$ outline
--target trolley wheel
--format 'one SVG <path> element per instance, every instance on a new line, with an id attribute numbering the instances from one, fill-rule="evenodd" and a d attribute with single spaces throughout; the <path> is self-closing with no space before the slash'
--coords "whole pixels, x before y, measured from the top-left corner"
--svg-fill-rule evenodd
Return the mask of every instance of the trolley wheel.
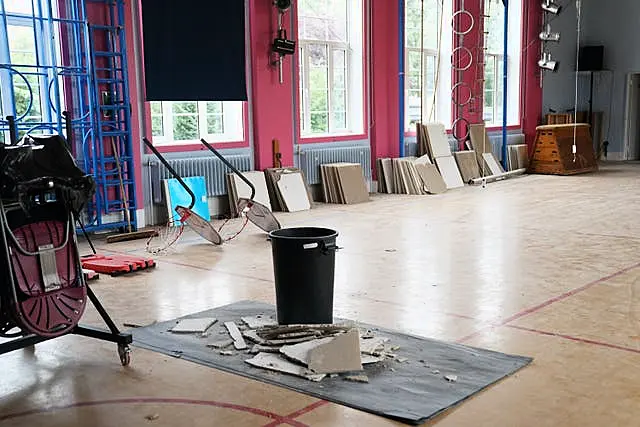
<path id="1" fill-rule="evenodd" d="M 119 345 L 118 348 L 118 353 L 122 366 L 127 366 L 130 364 L 131 358 L 131 350 L 129 346 L 127 345 Z"/>

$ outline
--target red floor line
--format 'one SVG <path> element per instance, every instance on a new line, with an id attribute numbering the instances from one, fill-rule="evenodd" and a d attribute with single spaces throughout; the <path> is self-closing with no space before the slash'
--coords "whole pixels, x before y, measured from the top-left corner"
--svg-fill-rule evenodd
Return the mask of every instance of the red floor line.
<path id="1" fill-rule="evenodd" d="M 99 401 L 77 402 L 66 405 L 53 406 L 46 408 L 36 409 L 0 416 L 0 421 L 4 421 L 32 415 L 43 414 L 66 409 L 107 405 L 128 404 L 179 404 L 216 407 L 234 410 L 248 413 L 272 419 L 276 421 L 280 424 L 289 424 L 296 427 L 306 427 L 306 424 L 297 421 L 293 419 L 260 409 L 231 403 L 205 400 L 200 400 L 173 398 L 162 398 L 145 397 L 141 398 L 130 398 L 103 400 Z"/>
<path id="2" fill-rule="evenodd" d="M 195 269 L 203 271 L 207 271 L 238 277 L 267 282 L 272 283 L 271 280 L 250 276 L 213 269 L 192 264 L 176 261 L 165 259 L 163 259 L 160 261 L 168 264 L 186 267 Z M 129 255 L 129 253 L 110 249 L 102 248 L 97 247 L 96 249 L 101 252 L 106 252 L 121 255 Z"/>
<path id="3" fill-rule="evenodd" d="M 536 312 L 550 305 L 568 298 L 584 291 L 594 286 L 619 276 L 633 269 L 640 267 L 640 262 L 639 262 L 631 266 L 625 268 L 619 271 L 586 284 L 580 287 L 564 293 L 558 296 L 552 298 L 536 306 L 524 310 L 502 321 L 500 325 L 505 325 L 511 322 Z"/>
<path id="4" fill-rule="evenodd" d="M 311 412 L 318 408 L 319 408 L 328 404 L 328 401 L 321 400 L 313 403 L 299 410 L 285 416 L 284 418 L 288 420 L 292 420 Z M 263 426 L 264 427 L 275 427 L 280 425 L 284 422 L 277 420 Z"/>
<path id="5" fill-rule="evenodd" d="M 530 332 L 541 335 L 547 336 L 556 337 L 581 343 L 599 346 L 607 348 L 620 350 L 638 354 L 640 354 L 640 349 L 636 349 L 632 348 L 604 342 L 588 339 L 576 337 L 568 335 L 545 331 L 514 325 L 504 325 L 509 328 Z"/>

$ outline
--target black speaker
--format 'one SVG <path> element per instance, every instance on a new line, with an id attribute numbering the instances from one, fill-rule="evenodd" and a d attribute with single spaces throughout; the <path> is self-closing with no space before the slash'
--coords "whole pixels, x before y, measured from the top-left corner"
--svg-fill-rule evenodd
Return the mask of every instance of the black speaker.
<path id="1" fill-rule="evenodd" d="M 599 71 L 603 70 L 604 64 L 604 46 L 585 46 L 580 48 L 579 55 L 578 67 L 578 71 Z"/>

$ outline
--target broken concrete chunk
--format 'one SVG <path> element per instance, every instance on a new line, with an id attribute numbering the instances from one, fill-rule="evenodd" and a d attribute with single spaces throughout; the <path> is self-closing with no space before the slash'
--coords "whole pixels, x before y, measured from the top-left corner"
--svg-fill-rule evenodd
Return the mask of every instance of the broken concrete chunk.
<path id="1" fill-rule="evenodd" d="M 396 361 L 400 363 L 404 363 L 408 361 L 408 359 L 403 357 L 398 357 L 397 356 Z"/>
<path id="2" fill-rule="evenodd" d="M 360 340 L 360 349 L 361 353 L 377 356 L 381 355 L 384 351 L 384 344 L 390 340 L 386 337 L 373 337 L 375 338 L 363 339 Z"/>
<path id="3" fill-rule="evenodd" d="M 242 350 L 247 349 L 247 345 L 243 338 L 242 334 L 235 323 L 236 322 L 225 322 L 224 324 L 229 333 L 234 341 L 234 347 L 238 350 Z"/>
<path id="4" fill-rule="evenodd" d="M 375 335 L 371 329 L 366 329 L 368 330 L 360 330 L 360 338 L 365 339 L 370 339 L 375 337 Z"/>
<path id="5" fill-rule="evenodd" d="M 363 383 L 369 383 L 369 378 L 365 375 L 349 375 L 342 378 L 347 381 Z"/>
<path id="6" fill-rule="evenodd" d="M 457 375 L 446 375 L 444 378 L 449 382 L 457 382 L 458 378 Z"/>
<path id="7" fill-rule="evenodd" d="M 217 319 L 213 318 L 192 318 L 188 319 L 183 319 L 179 320 L 175 326 L 170 329 L 171 332 L 176 333 L 205 333 L 207 329 L 216 323 Z"/>
<path id="8" fill-rule="evenodd" d="M 334 339 L 329 337 L 328 338 L 324 338 L 312 340 L 296 344 L 290 345 L 286 345 L 280 348 L 279 352 L 289 359 L 304 364 L 302 365 L 309 366 L 309 361 L 310 351 L 314 348 L 321 345 L 326 343 Z"/>
<path id="9" fill-rule="evenodd" d="M 148 415 L 144 418 L 149 421 L 154 421 L 158 419 L 159 419 L 160 415 L 156 413 L 154 414 Z"/>
<path id="10" fill-rule="evenodd" d="M 220 351 L 220 354 L 224 356 L 233 356 L 235 353 L 232 351 Z"/>
<path id="11" fill-rule="evenodd" d="M 338 335 L 334 338 L 313 348 L 309 352 L 309 361 L 308 365 L 311 370 L 318 373 L 334 373 L 358 371 L 362 370 L 359 333 L 355 328 L 346 333 Z"/>
<path id="12" fill-rule="evenodd" d="M 257 344 L 255 344 L 249 351 L 249 353 L 253 354 L 257 354 L 261 352 L 275 353 L 279 353 L 280 351 L 280 347 L 274 346 L 265 346 Z"/>
<path id="13" fill-rule="evenodd" d="M 266 326 L 276 326 L 277 322 L 272 316 L 264 315 L 255 315 L 257 316 L 241 317 L 242 320 L 249 328 L 254 329 Z"/>
<path id="14" fill-rule="evenodd" d="M 284 358 L 277 354 L 271 353 L 259 353 L 251 359 L 244 361 L 253 366 L 278 372 L 285 373 L 307 379 L 316 382 L 320 381 L 327 375 L 321 374 L 315 374 L 311 372 L 306 368 L 288 361 Z"/>
<path id="15" fill-rule="evenodd" d="M 363 354 L 361 354 L 361 361 L 362 365 L 372 364 L 374 363 L 378 363 L 384 360 L 384 357 L 380 356 L 375 356 Z"/>
<path id="16" fill-rule="evenodd" d="M 436 375 L 440 374 L 440 371 L 438 370 L 434 370 L 433 369 L 432 374 Z"/>
<path id="17" fill-rule="evenodd" d="M 231 345 L 234 341 L 229 339 L 228 340 L 216 341 L 207 343 L 206 346 L 212 348 L 216 349 L 220 349 L 225 348 Z"/>

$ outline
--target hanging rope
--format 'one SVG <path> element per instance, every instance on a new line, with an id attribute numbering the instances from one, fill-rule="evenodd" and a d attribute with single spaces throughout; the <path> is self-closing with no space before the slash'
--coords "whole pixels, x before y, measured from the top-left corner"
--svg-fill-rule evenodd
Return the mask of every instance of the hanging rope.
<path id="1" fill-rule="evenodd" d="M 425 89 L 424 84 L 425 80 L 424 61 L 424 0 L 421 0 L 421 14 L 420 37 L 420 95 L 420 123 L 423 124 L 424 120 L 423 108 L 424 100 L 424 93 L 423 93 Z"/>
<path id="2" fill-rule="evenodd" d="M 575 85 L 574 112 L 573 147 L 572 145 L 573 161 L 575 163 L 577 159 L 577 122 L 578 104 L 579 84 L 578 80 L 579 74 L 579 53 L 580 47 L 581 25 L 581 8 L 582 0 L 576 0 L 577 22 L 577 38 L 576 45 L 577 43 L 576 54 L 576 62 Z"/>
<path id="3" fill-rule="evenodd" d="M 439 21 L 439 32 L 438 36 L 436 60 L 435 69 L 435 73 L 434 92 L 432 96 L 431 110 L 429 116 L 429 123 L 435 120 L 436 103 L 439 84 L 439 80 L 440 70 L 442 41 L 443 29 L 444 7 L 444 0 L 440 0 L 439 5 L 440 20 Z"/>

